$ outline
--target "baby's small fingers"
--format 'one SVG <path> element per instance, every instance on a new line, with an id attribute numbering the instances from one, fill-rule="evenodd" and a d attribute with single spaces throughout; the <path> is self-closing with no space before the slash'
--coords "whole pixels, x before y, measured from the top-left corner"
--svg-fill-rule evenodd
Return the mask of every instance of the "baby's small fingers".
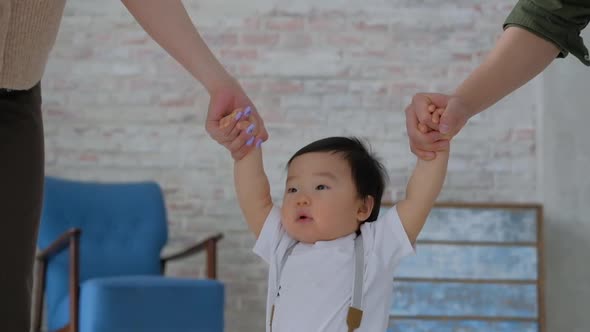
<path id="1" fill-rule="evenodd" d="M 444 113 L 444 109 L 442 108 L 437 108 L 436 111 L 432 113 L 432 120 L 433 122 L 438 124 L 443 113 Z"/>
<path id="2" fill-rule="evenodd" d="M 440 120 L 440 116 L 438 112 L 434 112 L 433 114 L 432 112 L 432 121 L 433 123 L 438 124 Z"/>
<path id="3" fill-rule="evenodd" d="M 450 143 L 448 140 L 442 140 L 433 144 L 432 146 L 435 152 L 436 151 L 445 151 L 449 149 Z"/>
<path id="4" fill-rule="evenodd" d="M 236 152 L 246 145 L 251 146 L 253 141 L 253 136 L 252 136 L 245 131 L 240 131 L 240 134 L 229 144 L 228 148 L 232 153 L 232 154 Z M 250 144 L 248 144 L 249 142 L 250 140 Z"/>
<path id="5" fill-rule="evenodd" d="M 422 133 L 424 134 L 428 132 L 429 128 L 424 124 L 420 123 L 418 125 L 418 130 Z"/>
<path id="6" fill-rule="evenodd" d="M 223 130 L 224 135 L 230 135 L 230 134 L 233 130 L 237 122 L 243 117 L 244 113 L 242 108 L 239 108 L 235 110 L 230 114 L 222 118 L 219 123 L 219 127 Z"/>
<path id="7" fill-rule="evenodd" d="M 222 129 L 227 128 L 234 120 L 238 120 L 242 117 L 241 110 L 242 109 L 236 109 L 236 110 L 220 119 L 219 123 L 219 127 Z"/>
<path id="8" fill-rule="evenodd" d="M 428 111 L 431 113 L 432 113 L 436 110 L 436 106 L 434 104 L 430 104 L 428 107 Z"/>
<path id="9" fill-rule="evenodd" d="M 413 153 L 417 155 L 420 159 L 427 160 L 427 161 L 430 160 L 434 159 L 436 157 L 436 153 L 431 151 L 427 151 L 419 149 L 412 147 L 411 150 Z"/>

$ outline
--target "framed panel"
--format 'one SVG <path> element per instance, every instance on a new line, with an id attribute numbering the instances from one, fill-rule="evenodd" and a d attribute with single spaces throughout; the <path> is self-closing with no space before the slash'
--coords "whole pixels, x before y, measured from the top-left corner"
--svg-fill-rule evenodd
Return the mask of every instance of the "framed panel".
<path id="1" fill-rule="evenodd" d="M 438 203 L 433 209 L 416 243 L 416 255 L 405 259 L 397 269 L 392 281 L 395 285 L 388 332 L 408 331 L 473 332 L 503 331 L 545 332 L 542 222 L 542 206 L 537 204 L 502 204 Z M 391 208 L 392 203 L 383 203 L 383 209 Z"/>

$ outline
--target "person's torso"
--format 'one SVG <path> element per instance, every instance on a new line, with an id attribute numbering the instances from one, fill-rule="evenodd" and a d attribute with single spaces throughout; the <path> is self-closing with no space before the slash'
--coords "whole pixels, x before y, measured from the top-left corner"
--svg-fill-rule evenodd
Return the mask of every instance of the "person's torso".
<path id="1" fill-rule="evenodd" d="M 55 42 L 62 16 L 66 0 L 2 0 L 0 4 L 0 88 L 6 88 L 18 90 L 25 90 L 30 88 L 41 80 L 49 54 Z"/>

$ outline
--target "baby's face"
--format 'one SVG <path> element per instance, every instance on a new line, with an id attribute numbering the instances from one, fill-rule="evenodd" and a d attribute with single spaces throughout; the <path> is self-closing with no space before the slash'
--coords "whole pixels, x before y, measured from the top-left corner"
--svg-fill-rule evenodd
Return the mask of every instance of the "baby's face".
<path id="1" fill-rule="evenodd" d="M 366 219 L 370 215 L 363 211 L 364 201 L 358 197 L 349 164 L 343 159 L 341 155 L 329 152 L 315 152 L 303 154 L 293 159 L 288 169 L 288 174 L 281 213 L 283 225 L 290 236 L 299 241 L 307 243 L 314 243 L 318 241 L 327 241 L 348 235 L 356 231 L 361 221 Z"/>

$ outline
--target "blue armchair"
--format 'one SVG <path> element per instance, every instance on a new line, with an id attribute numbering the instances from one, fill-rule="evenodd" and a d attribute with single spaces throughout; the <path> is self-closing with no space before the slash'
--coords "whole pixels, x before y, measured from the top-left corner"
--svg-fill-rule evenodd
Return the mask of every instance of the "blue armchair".
<path id="1" fill-rule="evenodd" d="M 80 182 L 46 177 L 44 205 L 38 240 L 40 251 L 37 256 L 38 274 L 38 285 L 35 300 L 36 313 L 33 320 L 35 331 L 40 331 L 43 307 L 47 310 L 47 328 L 51 332 L 223 332 L 224 285 L 216 279 L 216 243 L 223 235 L 216 235 L 178 253 L 165 257 L 159 256 L 167 238 L 167 221 L 163 196 L 159 186 L 152 182 L 118 184 L 110 183 Z M 207 279 L 197 280 L 163 277 L 166 262 L 186 257 L 203 250 L 207 252 Z"/>

